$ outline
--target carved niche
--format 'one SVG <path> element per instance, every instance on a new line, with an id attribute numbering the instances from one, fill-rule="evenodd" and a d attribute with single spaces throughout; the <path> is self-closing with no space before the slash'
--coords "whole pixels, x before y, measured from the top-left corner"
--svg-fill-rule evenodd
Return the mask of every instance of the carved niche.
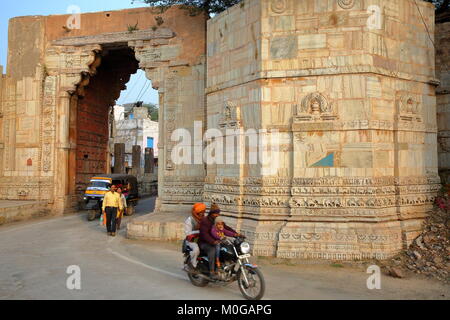
<path id="1" fill-rule="evenodd" d="M 241 115 L 240 108 L 233 102 L 230 102 L 230 101 L 225 104 L 221 117 L 219 121 L 219 127 L 222 129 L 236 129 L 242 127 Z"/>
<path id="2" fill-rule="evenodd" d="M 354 4 L 355 4 L 355 0 L 338 0 L 338 4 L 341 8 L 345 9 L 349 9 L 353 8 Z"/>
<path id="3" fill-rule="evenodd" d="M 399 95 L 397 98 L 397 102 L 398 120 L 402 121 L 417 122 L 422 122 L 421 111 L 421 106 L 417 99 L 410 95 Z"/>
<path id="4" fill-rule="evenodd" d="M 281 14 L 285 12 L 288 6 L 288 5 L 286 0 L 272 0 L 271 3 L 271 9 L 274 13 L 279 14 Z"/>
<path id="5" fill-rule="evenodd" d="M 329 102 L 325 96 L 319 93 L 312 93 L 303 98 L 301 104 L 296 106 L 296 112 L 295 121 L 299 122 L 312 121 L 327 121 L 334 120 L 338 119 L 335 108 L 333 103 Z"/>

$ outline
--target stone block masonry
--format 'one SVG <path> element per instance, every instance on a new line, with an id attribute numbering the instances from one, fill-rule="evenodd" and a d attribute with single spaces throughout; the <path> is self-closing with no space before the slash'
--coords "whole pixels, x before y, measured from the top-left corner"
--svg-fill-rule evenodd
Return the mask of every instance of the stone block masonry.
<path id="1" fill-rule="evenodd" d="M 436 56 L 436 67 L 437 75 L 440 81 L 440 85 L 437 89 L 437 122 L 439 130 L 438 133 L 438 148 L 439 170 L 444 184 L 450 184 L 450 22 L 441 23 L 436 26 L 436 45 L 437 49 Z"/>
<path id="2" fill-rule="evenodd" d="M 246 233 L 254 246 L 256 254 L 290 258 L 354 260 L 374 258 L 383 259 L 395 254 L 411 242 L 421 229 L 422 220 L 432 208 L 436 191 L 440 188 L 438 172 L 436 137 L 437 132 L 434 57 L 434 49 L 413 0 L 374 2 L 384 12 L 381 23 L 374 28 L 368 27 L 368 6 L 372 3 L 360 1 L 263 0 L 245 2 L 245 7 L 235 6 L 208 22 L 207 110 L 209 128 L 220 128 L 225 111 L 231 107 L 238 123 L 245 130 L 249 128 L 277 129 L 280 133 L 279 169 L 275 174 L 264 174 L 264 165 L 245 165 L 226 168 L 218 165 L 208 166 L 204 199 L 221 204 L 229 222 Z M 419 7 L 431 32 L 434 32 L 434 11 L 431 5 L 419 1 Z"/>
<path id="3" fill-rule="evenodd" d="M 439 165 L 443 173 L 447 167 L 446 132 L 446 67 L 435 68 L 436 51 L 431 40 L 435 31 L 433 5 L 419 0 L 378 1 L 341 0 L 246 0 L 207 21 L 205 29 L 205 16 L 189 17 L 184 10 L 173 8 L 161 15 L 164 25 L 154 28 L 156 16 L 147 8 L 81 15 L 88 23 L 80 30 L 65 31 L 61 28 L 69 16 L 15 18 L 11 23 L 8 71 L 1 81 L 2 133 L 0 140 L 0 195 L 6 199 L 48 200 L 54 211 L 61 212 L 72 205 L 79 177 L 102 169 L 107 111 L 131 72 L 140 67 L 160 93 L 159 187 L 156 213 L 128 225 L 129 237 L 149 239 L 178 239 L 183 237 L 181 226 L 193 203 L 201 201 L 220 204 L 227 222 L 246 234 L 257 255 L 290 258 L 354 260 L 390 257 L 409 244 L 421 230 L 423 220 L 429 213 L 440 184 Z M 175 164 L 171 155 L 176 146 L 171 134 L 181 127 L 193 133 L 195 121 L 203 121 L 203 129 L 217 129 L 225 134 L 227 129 L 266 130 L 266 137 L 279 137 L 267 146 L 281 151 L 271 161 L 254 164 Z M 94 166 L 83 172 L 75 164 L 87 165 L 77 154 L 84 147 L 91 153 Z M 437 46 L 445 53 L 446 24 L 438 27 Z M 95 88 L 106 88 L 109 84 L 112 92 L 108 97 L 91 96 Z M 83 110 L 96 111 L 95 124 L 83 120 Z M 140 22 L 138 31 L 127 33 L 125 27 L 136 23 L 137 18 Z M 113 61 L 114 75 L 102 72 Z M 29 33 L 33 35 L 35 46 L 25 44 Z M 246 156 L 253 150 L 242 145 Z M 119 55 L 127 49 L 132 55 Z M 27 37 L 19 37 L 27 29 Z"/>

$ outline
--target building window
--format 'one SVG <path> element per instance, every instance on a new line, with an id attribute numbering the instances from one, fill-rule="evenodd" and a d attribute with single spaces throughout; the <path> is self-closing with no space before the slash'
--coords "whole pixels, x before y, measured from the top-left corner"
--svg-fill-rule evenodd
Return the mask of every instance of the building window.
<path id="1" fill-rule="evenodd" d="M 147 148 L 154 148 L 154 138 L 152 137 L 147 137 Z"/>

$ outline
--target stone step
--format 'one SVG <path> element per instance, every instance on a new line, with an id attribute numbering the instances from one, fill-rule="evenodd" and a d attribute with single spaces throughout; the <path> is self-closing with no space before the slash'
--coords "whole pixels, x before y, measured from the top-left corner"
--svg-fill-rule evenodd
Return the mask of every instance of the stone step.
<path id="1" fill-rule="evenodd" d="M 32 201 L 22 201 L 4 200 L 0 200 L 0 225 L 2 225 L 14 222 L 25 221 L 31 219 L 48 215 L 51 213 L 50 209 L 46 202 Z"/>
<path id="2" fill-rule="evenodd" d="M 156 212 L 133 219 L 127 226 L 127 238 L 137 240 L 173 241 L 182 240 L 185 238 L 184 227 L 184 222 L 189 215 L 188 213 L 166 212 Z"/>

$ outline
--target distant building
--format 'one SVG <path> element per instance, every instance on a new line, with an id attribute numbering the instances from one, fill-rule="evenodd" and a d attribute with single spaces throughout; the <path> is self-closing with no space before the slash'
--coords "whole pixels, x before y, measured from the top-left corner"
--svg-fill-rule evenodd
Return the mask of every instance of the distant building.
<path id="1" fill-rule="evenodd" d="M 114 149 L 114 145 L 118 143 L 124 143 L 126 155 L 125 156 L 127 167 L 131 167 L 132 161 L 132 149 L 134 145 L 140 145 L 142 150 L 141 165 L 143 169 L 145 158 L 145 148 L 153 148 L 154 150 L 155 159 L 158 159 L 158 149 L 157 147 L 159 139 L 159 123 L 151 120 L 151 118 L 146 107 L 133 107 L 133 105 L 126 105 L 124 106 L 114 106 L 114 122 L 112 132 L 112 137 L 110 141 L 110 149 L 113 157 Z M 112 161 L 112 167 L 114 164 L 114 158 Z"/>

